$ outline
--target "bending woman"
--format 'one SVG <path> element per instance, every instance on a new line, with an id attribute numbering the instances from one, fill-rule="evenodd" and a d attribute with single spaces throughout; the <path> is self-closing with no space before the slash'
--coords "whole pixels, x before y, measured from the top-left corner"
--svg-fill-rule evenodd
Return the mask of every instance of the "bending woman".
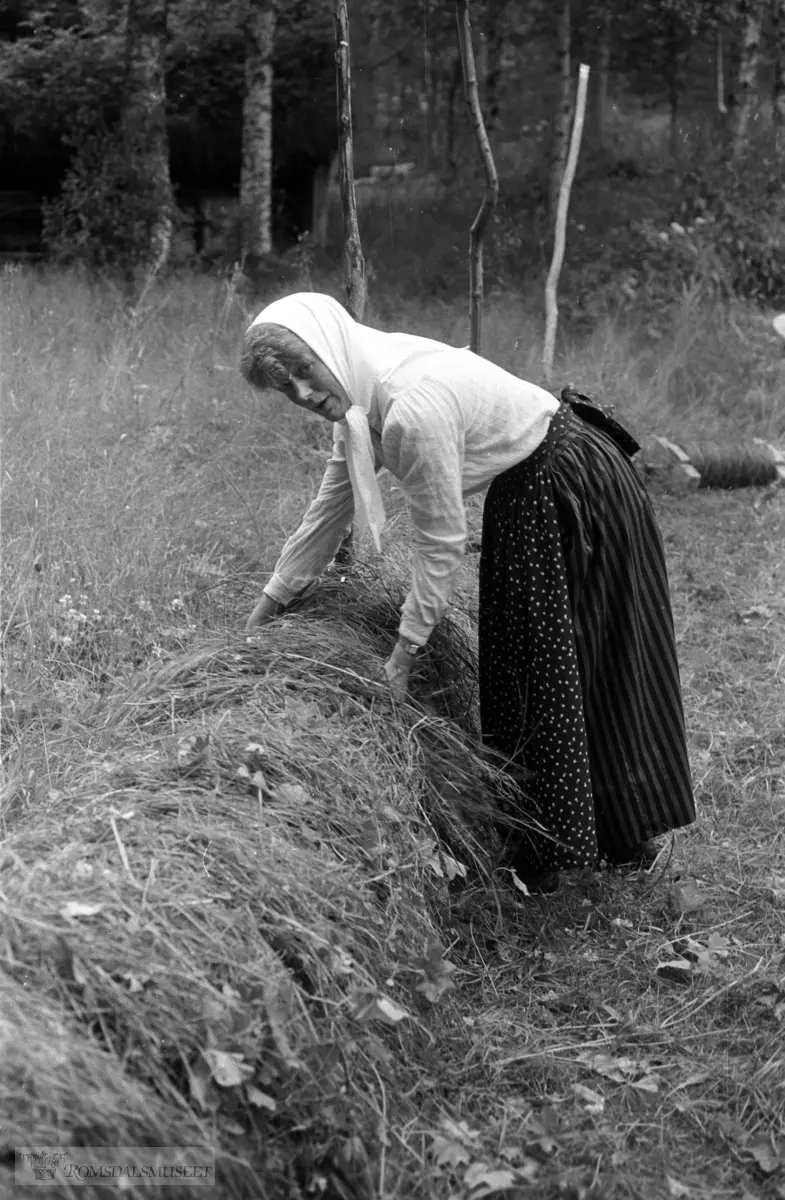
<path id="1" fill-rule="evenodd" d="M 558 869 L 652 861 L 651 838 L 695 820 L 669 591 L 662 543 L 650 500 L 624 448 L 625 434 L 603 411 L 565 403 L 480 357 L 422 337 L 374 330 L 354 321 L 338 302 L 323 294 L 301 293 L 278 300 L 262 311 L 246 332 L 240 370 L 254 387 L 279 389 L 292 402 L 333 422 L 333 450 L 318 494 L 285 547 L 246 628 L 268 621 L 318 577 L 334 557 L 352 519 L 378 542 L 385 517 L 375 471 L 384 466 L 396 477 L 409 503 L 413 527 L 411 587 L 401 609 L 400 636 L 384 669 L 394 694 L 404 694 L 415 657 L 446 609 L 468 538 L 463 497 L 486 489 L 480 565 L 479 634 L 480 717 L 484 741 L 526 777 L 525 804 L 551 835 L 528 837 L 511 861 L 522 878 L 537 890 L 554 890 Z"/>

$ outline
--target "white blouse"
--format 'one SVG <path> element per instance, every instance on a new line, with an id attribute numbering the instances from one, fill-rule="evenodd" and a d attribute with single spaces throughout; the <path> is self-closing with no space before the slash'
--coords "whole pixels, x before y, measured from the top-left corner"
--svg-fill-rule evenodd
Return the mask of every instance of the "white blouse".
<path id="1" fill-rule="evenodd" d="M 424 645 L 447 606 L 465 550 L 467 531 L 464 497 L 485 489 L 497 475 L 530 456 L 542 441 L 559 402 L 546 390 L 516 377 L 469 351 L 444 347 L 401 367 L 376 383 L 374 398 L 381 428 L 371 427 L 377 469 L 385 466 L 398 481 L 410 507 L 414 532 L 411 588 L 402 607 L 400 634 L 406 641 Z M 286 543 L 264 592 L 279 603 L 288 604 L 330 564 L 353 517 L 354 501 L 341 436 L 336 427 L 332 452 L 318 493 L 298 529 Z"/>

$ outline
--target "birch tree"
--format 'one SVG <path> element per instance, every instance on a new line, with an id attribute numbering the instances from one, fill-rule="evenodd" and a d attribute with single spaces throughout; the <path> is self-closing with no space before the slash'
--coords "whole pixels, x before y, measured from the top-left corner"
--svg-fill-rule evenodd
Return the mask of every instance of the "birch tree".
<path id="1" fill-rule="evenodd" d="M 276 19 L 275 0 L 247 0 L 245 19 L 245 86 L 242 122 L 242 157 L 240 187 L 240 202 L 243 260 L 251 269 L 272 252 L 272 113 L 273 55 Z"/>
<path id="2" fill-rule="evenodd" d="M 123 137 L 130 168 L 128 176 L 138 179 L 147 192 L 145 243 L 139 257 L 152 278 L 167 260 L 171 244 L 174 205 L 169 166 L 169 150 L 166 123 L 166 100 L 164 76 L 164 54 L 166 34 L 166 0 L 128 0 L 126 12 L 125 46 L 126 66 L 122 113 Z"/>
<path id="3" fill-rule="evenodd" d="M 785 135 L 785 0 L 772 0 L 773 11 L 774 55 L 773 114 L 779 140 Z"/>
<path id="4" fill-rule="evenodd" d="M 568 153 L 572 100 L 571 56 L 571 0 L 559 0 L 556 12 L 556 71 L 558 83 L 557 97 L 553 114 L 548 208 L 551 227 L 555 223 L 560 188 Z"/>
<path id="5" fill-rule="evenodd" d="M 762 0 L 739 0 L 738 15 L 741 25 L 741 44 L 737 83 L 737 100 L 732 127 L 732 151 L 734 156 L 739 156 L 744 150 L 753 123 L 757 115 L 759 100 L 758 86 L 762 17 Z"/>

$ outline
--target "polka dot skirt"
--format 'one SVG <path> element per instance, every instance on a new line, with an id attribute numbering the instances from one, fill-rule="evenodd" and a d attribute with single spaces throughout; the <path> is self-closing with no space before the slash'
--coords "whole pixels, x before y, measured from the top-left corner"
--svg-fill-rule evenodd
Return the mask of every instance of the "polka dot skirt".
<path id="1" fill-rule="evenodd" d="M 520 782 L 520 813 L 541 826 L 543 833 L 526 832 L 513 858 L 527 872 L 593 865 L 599 856 L 619 855 L 638 842 L 695 820 L 667 575 L 661 539 L 649 497 L 630 460 L 603 431 L 587 424 L 563 404 L 553 419 L 546 439 L 531 457 L 494 479 L 485 501 L 480 572 L 480 705 L 483 736 Z"/>

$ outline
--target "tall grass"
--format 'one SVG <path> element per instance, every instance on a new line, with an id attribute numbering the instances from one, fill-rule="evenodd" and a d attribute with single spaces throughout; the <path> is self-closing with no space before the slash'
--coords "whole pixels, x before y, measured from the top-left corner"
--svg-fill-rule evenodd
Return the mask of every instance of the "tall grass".
<path id="1" fill-rule="evenodd" d="M 319 480 L 329 445 L 329 432 L 317 418 L 304 417 L 274 395 L 253 395 L 236 372 L 237 347 L 245 324 L 270 296 L 248 296 L 229 281 L 191 273 L 167 281 L 149 295 L 142 311 L 128 312 L 120 291 L 79 274 L 5 269 L 0 300 L 3 403 L 3 644 L 7 718 L 14 709 L 16 730 L 58 718 L 73 699 L 98 698 L 110 680 L 204 629 L 235 625 L 256 595 Z M 764 316 L 750 311 L 702 307 L 695 297 L 686 297 L 669 336 L 648 345 L 631 323 L 606 319 L 586 338 L 563 337 L 556 377 L 609 399 L 635 430 L 734 441 L 746 434 L 780 438 L 785 430 L 785 360 Z M 533 295 L 490 295 L 484 319 L 484 353 L 515 373 L 540 381 L 541 325 Z M 465 343 L 468 323 L 464 304 L 387 294 L 371 308 L 370 319 L 382 327 L 417 330 L 456 345 Z M 337 280 L 325 275 L 316 285 L 339 295 Z"/>

